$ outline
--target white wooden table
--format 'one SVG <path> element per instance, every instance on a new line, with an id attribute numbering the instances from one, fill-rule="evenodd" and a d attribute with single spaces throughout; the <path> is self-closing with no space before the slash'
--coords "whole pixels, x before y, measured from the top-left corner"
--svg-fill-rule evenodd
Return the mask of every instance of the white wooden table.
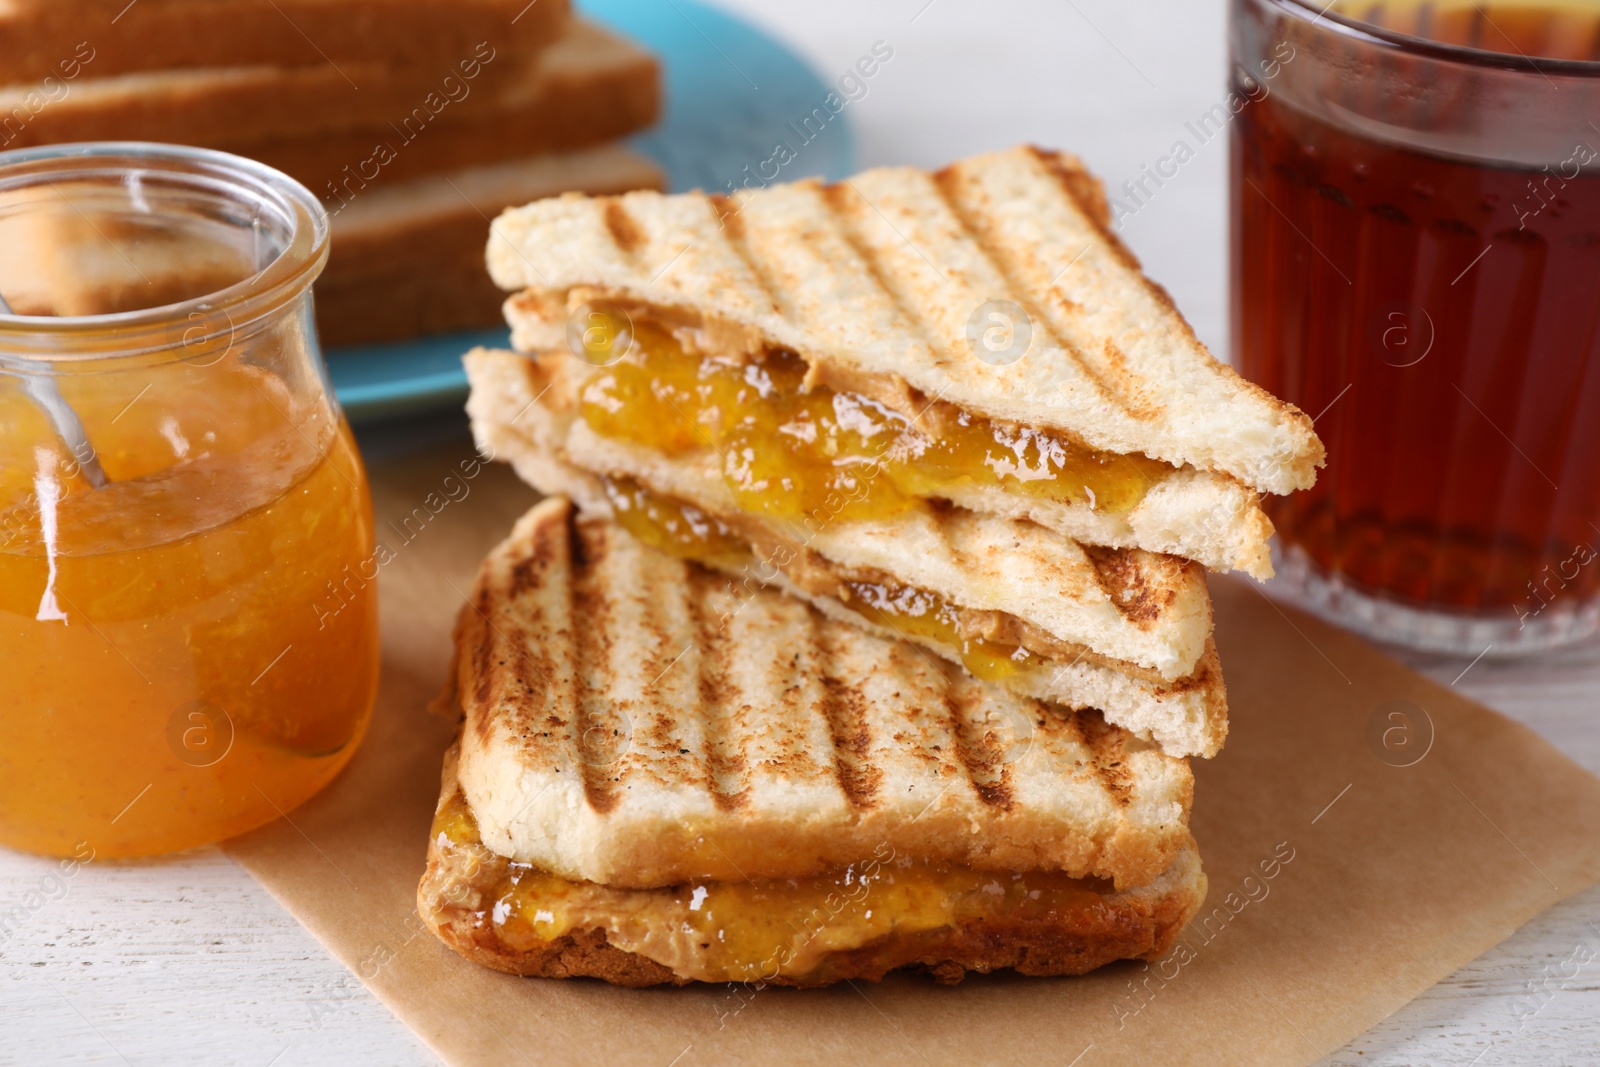
<path id="1" fill-rule="evenodd" d="M 432 1055 L 242 871 L 216 850 L 202 850 L 165 863 L 89 865 L 0 947 L 0 1065 L 42 1062 L 399 1065 L 433 1063 Z M 849 109 L 859 134 L 861 162 L 936 165 L 965 154 L 1026 141 L 1070 147 L 1115 187 L 1172 149 L 1185 124 L 1223 97 L 1225 5 L 1219 0 L 817 0 L 719 0 L 789 38 L 833 81 L 881 40 L 895 51 Z M 1339 1053 L 1339 1064 L 1571 1064 L 1600 1062 L 1600 958 L 1572 972 L 1568 961 L 1600 955 L 1600 890 L 1591 890 L 1550 911 Z M 1126 224 L 1124 235 L 1214 349 L 1225 352 L 1225 143 L 1210 142 Z M 1600 774 L 1600 646 L 1548 661 L 1516 665 L 1479 662 L 1456 683 L 1464 692 L 1531 725 L 1592 771 Z M 47 862 L 0 852 L 0 912 L 43 885 Z M 1463 661 L 1418 661 L 1418 666 L 1447 684 L 1462 672 Z"/>

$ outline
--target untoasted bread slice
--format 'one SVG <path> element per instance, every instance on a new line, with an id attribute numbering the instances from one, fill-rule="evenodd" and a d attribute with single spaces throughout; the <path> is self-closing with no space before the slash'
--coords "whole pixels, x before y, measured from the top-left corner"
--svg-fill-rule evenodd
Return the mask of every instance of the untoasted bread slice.
<path id="1" fill-rule="evenodd" d="M 133 139 L 224 148 L 264 139 L 407 121 L 425 124 L 450 107 L 465 107 L 476 95 L 492 93 L 498 85 L 517 78 L 516 59 L 503 56 L 488 63 L 469 55 L 471 78 L 456 69 L 398 68 L 372 62 L 284 67 L 263 65 L 137 72 L 107 77 L 83 77 L 8 133 L 8 148 L 78 141 Z M 0 86 L 0 114 L 27 114 L 26 98 L 38 90 L 31 84 Z"/>
<path id="2" fill-rule="evenodd" d="M 908 168 L 879 168 L 833 186 L 810 180 L 765 188 L 736 200 L 697 193 L 551 201 L 508 211 L 495 222 L 489 248 L 490 271 L 501 286 L 562 304 L 574 288 L 696 320 L 728 346 L 774 347 L 798 353 L 821 381 L 876 382 L 885 393 L 898 388 L 993 419 L 1068 435 L 1094 449 L 1231 475 L 1252 489 L 1281 493 L 1311 485 L 1324 453 L 1307 416 L 1242 379 L 1211 357 L 1162 291 L 1142 276 L 1137 262 L 1111 231 L 1101 186 L 1071 156 L 1022 148 L 962 160 L 934 174 Z M 997 354 L 978 345 L 999 306 L 1029 343 Z M 564 334 L 513 321 L 527 328 L 517 347 L 547 351 L 564 346 Z"/>
<path id="3" fill-rule="evenodd" d="M 576 189 L 594 193 L 661 187 L 664 177 L 654 162 L 626 148 L 612 145 L 577 152 L 539 156 L 418 178 L 369 190 L 332 215 L 332 248 L 328 265 L 315 290 L 320 337 L 328 345 L 364 343 L 499 323 L 500 294 L 487 275 L 481 252 L 486 221 L 505 206 Z"/>
<path id="4" fill-rule="evenodd" d="M 860 978 L 876 981 L 895 967 L 918 966 L 943 984 L 956 984 L 968 973 L 1010 968 L 1027 975 L 1075 975 L 1121 958 L 1159 958 L 1198 909 L 1207 886 L 1193 847 L 1180 851 L 1166 871 L 1146 885 L 1118 890 L 1099 880 L 1074 880 L 1054 874 L 1009 874 L 931 869 L 882 845 L 847 872 L 806 882 L 745 880 L 629 890 L 553 878 L 485 848 L 457 781 L 457 748 L 446 755 L 442 790 L 417 901 L 419 915 L 448 946 L 474 962 L 509 973 L 552 978 L 595 977 L 626 987 L 724 980 L 807 987 Z"/>
<path id="5" fill-rule="evenodd" d="M 971 678 L 910 646 L 882 641 L 768 588 L 751 589 L 642 545 L 610 521 L 578 516 L 568 500 L 554 497 L 531 510 L 485 561 L 458 623 L 455 677 L 462 712 L 460 784 L 488 849 L 558 876 L 620 888 L 668 887 L 696 879 L 797 878 L 842 868 L 883 845 L 922 862 L 1004 872 L 1040 871 L 1111 879 L 1119 886 L 1149 884 L 1189 845 L 1190 768 L 1090 713 L 1068 714 Z"/>
<path id="6" fill-rule="evenodd" d="M 539 54 L 517 55 L 485 46 L 445 69 L 394 67 L 370 60 L 338 67 L 325 63 L 299 67 L 256 66 L 166 71 L 77 80 L 60 98 L 28 115 L 24 101 L 37 91 L 32 85 L 0 87 L 0 115 L 25 114 L 26 120 L 0 132 L 9 147 L 77 141 L 132 139 L 188 144 L 230 151 L 263 161 L 299 179 L 335 206 L 378 187 L 419 174 L 600 145 L 651 124 L 660 109 L 656 60 L 637 46 L 594 25 L 575 20 L 557 42 Z"/>
<path id="7" fill-rule="evenodd" d="M 177 68 L 262 65 L 297 66 L 361 64 L 375 61 L 394 66 L 421 66 L 436 69 L 441 76 L 482 42 L 509 52 L 530 52 L 552 42 L 566 26 L 570 9 L 566 0 L 349 0 L 99 0 L 0 0 L 0 85 Z"/>
<path id="8" fill-rule="evenodd" d="M 1073 708 L 1100 708 L 1110 722 L 1158 745 L 1170 755 L 1211 757 L 1219 751 L 1227 734 L 1226 690 L 1213 642 L 1207 639 L 1189 675 L 1170 682 L 1154 671 L 1096 654 L 1086 646 L 1028 656 L 1025 662 L 996 663 L 998 681 L 1022 694 Z M 646 454 L 626 451 L 587 454 L 586 462 L 602 461 L 590 471 L 567 459 L 561 422 L 543 403 L 556 388 L 537 376 L 537 364 L 514 354 L 478 349 L 464 357 L 472 390 L 468 406 L 480 449 L 512 464 L 522 478 L 543 492 L 571 496 L 586 512 L 610 517 L 616 513 L 606 478 L 633 478 L 655 486 L 667 501 L 675 489 L 693 494 L 700 482 L 666 471 L 666 478 L 651 482 L 661 465 Z M 667 546 L 745 582 L 758 581 L 805 599 L 824 614 L 884 638 L 909 640 L 955 663 L 964 663 L 963 648 L 946 639 L 898 628 L 892 619 L 870 619 L 857 603 L 846 604 L 838 596 L 838 578 L 859 575 L 860 569 L 837 564 L 818 551 L 815 539 L 802 547 L 776 545 L 769 533 L 735 512 L 721 511 L 712 520 L 741 538 L 742 552 L 706 553 L 681 545 Z M 929 553 L 933 558 L 953 551 L 940 546 Z M 1009 520 L 982 520 L 1003 528 Z"/>
<path id="9" fill-rule="evenodd" d="M 592 24 L 574 19 L 569 30 L 507 85 L 445 108 L 427 125 L 405 124 L 404 116 L 387 116 L 380 125 L 306 136 L 302 130 L 290 138 L 218 145 L 267 163 L 297 178 L 327 200 L 331 209 L 375 187 L 421 175 L 548 153 L 567 152 L 607 143 L 652 125 L 659 115 L 661 103 L 659 64 L 649 52 Z M 483 259 L 481 241 L 475 258 Z"/>

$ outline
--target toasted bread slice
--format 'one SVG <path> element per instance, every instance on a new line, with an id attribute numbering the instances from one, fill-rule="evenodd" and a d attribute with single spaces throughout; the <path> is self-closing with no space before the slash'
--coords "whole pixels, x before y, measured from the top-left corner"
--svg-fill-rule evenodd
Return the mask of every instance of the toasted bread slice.
<path id="1" fill-rule="evenodd" d="M 592 24 L 574 18 L 567 33 L 530 63 L 524 64 L 510 83 L 447 107 L 425 126 L 404 125 L 404 115 L 386 117 L 379 125 L 308 135 L 302 130 L 287 138 L 218 145 L 265 162 L 297 178 L 327 200 L 331 208 L 378 186 L 421 175 L 548 153 L 567 152 L 607 143 L 647 127 L 657 120 L 661 105 L 659 64 L 649 52 Z M 481 240 L 475 258 L 484 259 Z"/>
<path id="2" fill-rule="evenodd" d="M 750 588 L 641 544 L 612 522 L 578 515 L 569 500 L 553 497 L 532 509 L 485 561 L 457 626 L 456 692 L 462 711 L 460 785 L 486 847 L 560 878 L 623 888 L 658 888 L 692 881 L 801 878 L 845 867 L 885 846 L 923 863 L 1002 872 L 1049 871 L 1133 887 L 1154 881 L 1190 843 L 1186 823 L 1193 785 L 1188 766 L 1089 713 L 1069 714 L 975 679 L 909 645 L 882 641 L 768 588 Z"/>
<path id="3" fill-rule="evenodd" d="M 652 161 L 628 149 L 613 145 L 576 152 L 546 155 L 432 175 L 370 189 L 333 213 L 331 258 L 316 287 L 316 304 L 321 340 L 331 345 L 373 342 L 499 323 L 500 294 L 488 277 L 481 256 L 486 219 L 507 205 L 576 190 L 595 192 L 661 187 L 665 178 Z"/>
<path id="4" fill-rule="evenodd" d="M 1311 485 L 1324 452 L 1307 416 L 1244 380 L 1208 354 L 1162 290 L 1142 276 L 1136 260 L 1111 232 L 1102 187 L 1069 155 L 1020 148 L 964 160 L 935 173 L 884 167 L 831 186 L 812 180 L 768 187 L 734 200 L 701 194 L 568 198 L 510 210 L 496 221 L 488 248 L 491 273 L 503 289 L 531 291 L 547 303 L 562 304 L 575 288 L 654 310 L 706 330 L 724 350 L 775 348 L 798 353 L 817 380 L 856 383 L 877 395 L 907 392 L 994 420 L 1059 433 L 1092 449 L 1231 475 L 1251 489 L 1282 493 Z M 564 332 L 513 321 L 527 329 L 517 347 L 546 351 L 564 346 Z M 991 350 L 985 332 L 1002 319 L 1010 320 L 1012 345 Z"/>
<path id="5" fill-rule="evenodd" d="M 418 890 L 418 913 L 444 943 L 470 960 L 509 973 L 553 978 L 595 977 L 626 987 L 722 980 L 805 987 L 861 978 L 876 981 L 893 968 L 924 968 L 941 984 L 955 984 L 968 973 L 1010 968 L 1027 975 L 1079 974 L 1119 958 L 1159 959 L 1201 905 L 1207 883 L 1193 847 L 1178 852 L 1165 872 L 1142 886 L 1118 890 L 1101 880 L 1067 878 L 1058 874 L 977 872 L 927 867 L 883 844 L 845 871 L 809 880 L 704 882 L 649 889 L 624 889 L 556 878 L 486 849 L 456 778 L 458 747 L 446 755 L 442 792 L 430 840 L 427 868 Z"/>
<path id="6" fill-rule="evenodd" d="M 0 84 L 97 77 L 173 68 L 264 65 L 285 66 L 345 65 L 376 62 L 434 68 L 441 76 L 482 42 L 509 52 L 530 52 L 551 42 L 564 30 L 570 13 L 567 0 L 365 0 L 139 0 L 0 0 Z"/>
<path id="7" fill-rule="evenodd" d="M 1021 694 L 1075 708 L 1100 708 L 1109 721 L 1177 756 L 1214 756 L 1227 734 L 1226 690 L 1213 642 L 1207 638 L 1189 675 L 1170 681 L 1139 665 L 1098 654 L 1086 645 L 1069 648 L 1052 646 L 1020 658 L 984 664 L 992 677 Z M 655 458 L 634 450 L 588 453 L 586 462 L 600 462 L 587 470 L 569 460 L 563 423 L 544 403 L 555 390 L 533 361 L 508 353 L 478 349 L 464 357 L 472 390 L 468 406 L 480 449 L 512 464 L 521 477 L 545 493 L 568 495 L 587 512 L 605 516 L 617 515 L 616 480 L 634 479 L 646 484 L 671 508 L 675 492 L 693 494 L 707 483 L 665 470 Z M 805 599 L 823 613 L 884 638 L 911 641 L 956 663 L 973 662 L 950 636 L 919 632 L 840 598 L 840 580 L 861 577 L 862 568 L 839 564 L 823 554 L 815 537 L 802 544 L 776 541 L 773 532 L 732 510 L 713 511 L 705 517 L 739 542 L 731 550 L 657 539 L 662 546 L 747 582 L 761 582 Z M 944 557 L 961 560 L 959 520 L 942 528 L 930 522 L 923 562 Z M 978 522 L 1005 529 L 1011 520 L 984 518 Z M 701 511 L 706 509 L 706 494 L 692 500 Z M 840 555 L 855 560 L 848 542 Z"/>

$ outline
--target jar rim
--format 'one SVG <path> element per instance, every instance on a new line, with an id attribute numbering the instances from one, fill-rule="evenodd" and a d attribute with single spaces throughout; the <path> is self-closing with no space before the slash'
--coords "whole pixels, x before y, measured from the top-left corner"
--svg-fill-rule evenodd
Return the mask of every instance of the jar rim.
<path id="1" fill-rule="evenodd" d="M 142 174 L 184 180 L 272 205 L 290 223 L 282 250 L 260 270 L 226 287 L 173 303 L 106 314 L 67 316 L 0 314 L 0 364 L 19 357 L 31 363 L 112 359 L 207 343 L 265 317 L 302 296 L 320 275 L 330 252 L 330 221 L 324 206 L 304 184 L 265 164 L 223 151 L 151 142 L 121 141 L 65 143 L 0 152 L 0 190 L 72 178 Z M 188 324 L 175 343 L 173 325 Z M 77 343 L 92 340 L 91 350 L 80 350 Z"/>
<path id="2" fill-rule="evenodd" d="M 1259 0 L 1265 4 L 1283 10 L 1314 25 L 1326 21 L 1331 29 L 1348 37 L 1417 55 L 1474 67 L 1538 74 L 1600 78 L 1600 60 L 1584 60 L 1537 57 L 1446 43 L 1381 27 L 1332 10 L 1333 0 L 1323 3 L 1312 0 Z"/>

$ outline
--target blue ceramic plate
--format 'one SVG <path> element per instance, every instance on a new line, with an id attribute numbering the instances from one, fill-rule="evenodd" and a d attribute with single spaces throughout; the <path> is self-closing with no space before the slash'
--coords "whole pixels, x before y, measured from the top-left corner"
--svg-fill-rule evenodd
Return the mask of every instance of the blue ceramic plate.
<path id="1" fill-rule="evenodd" d="M 666 107 L 660 124 L 629 142 L 664 166 L 673 190 L 728 191 L 771 159 L 780 140 L 795 154 L 781 170 L 784 181 L 812 173 L 836 180 L 852 172 L 853 141 L 847 113 L 831 114 L 822 104 L 832 89 L 787 47 L 754 26 L 692 0 L 588 0 L 580 5 L 583 14 L 612 26 L 660 56 L 664 66 Z M 507 345 L 506 330 L 490 330 L 429 337 L 417 341 L 329 349 L 327 360 L 333 384 L 351 422 L 364 423 L 461 402 L 468 388 L 458 357 L 475 344 Z M 802 120 L 820 108 L 832 117 L 820 132 L 801 128 Z"/>

